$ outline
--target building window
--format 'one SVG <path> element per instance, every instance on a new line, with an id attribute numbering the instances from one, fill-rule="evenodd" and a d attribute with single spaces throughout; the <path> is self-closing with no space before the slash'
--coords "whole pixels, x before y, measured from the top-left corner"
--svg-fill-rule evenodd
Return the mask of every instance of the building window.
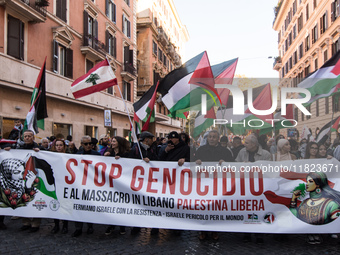
<path id="1" fill-rule="evenodd" d="M 293 57 L 293 64 L 294 66 L 297 62 L 297 51 L 295 51 Z"/>
<path id="2" fill-rule="evenodd" d="M 335 0 L 331 5 L 331 21 L 334 22 L 339 15 L 339 0 Z"/>
<path id="3" fill-rule="evenodd" d="M 122 30 L 125 35 L 129 38 L 131 37 L 131 31 L 130 22 L 127 17 L 123 14 L 122 18 L 123 16 Z"/>
<path id="4" fill-rule="evenodd" d="M 301 13 L 300 17 L 298 19 L 298 32 L 300 32 L 302 30 L 303 26 L 303 13 Z"/>
<path id="5" fill-rule="evenodd" d="M 325 50 L 324 53 L 324 64 L 328 59 L 328 50 Z"/>
<path id="6" fill-rule="evenodd" d="M 337 95 L 333 96 L 332 97 L 332 102 L 333 102 L 332 106 L 333 112 L 338 112 L 339 110 L 339 101 L 340 97 Z"/>
<path id="7" fill-rule="evenodd" d="M 158 50 L 158 57 L 159 61 L 161 61 L 162 63 L 163 59 L 163 53 L 161 49 L 159 47 Z"/>
<path id="8" fill-rule="evenodd" d="M 293 16 L 294 16 L 297 10 L 297 1 L 295 0 L 293 4 Z"/>
<path id="9" fill-rule="evenodd" d="M 310 112 L 311 112 L 311 105 L 310 105 L 305 108 Z M 309 120 L 311 117 L 311 115 L 306 115 L 306 119 Z"/>
<path id="10" fill-rule="evenodd" d="M 296 23 L 293 28 L 293 41 L 295 39 L 297 35 L 296 30 Z"/>
<path id="11" fill-rule="evenodd" d="M 316 115 L 318 118 L 319 114 L 319 100 L 317 100 L 316 103 Z"/>
<path id="12" fill-rule="evenodd" d="M 329 114 L 329 97 L 326 97 L 325 100 L 325 114 Z"/>
<path id="13" fill-rule="evenodd" d="M 313 0 L 313 11 L 317 6 L 317 0 Z"/>
<path id="14" fill-rule="evenodd" d="M 116 41 L 116 37 L 111 34 L 107 31 L 106 32 L 106 51 L 107 53 L 115 58 L 116 58 L 116 48 L 117 50 Z"/>
<path id="15" fill-rule="evenodd" d="M 123 98 L 128 101 L 131 101 L 131 84 L 125 81 L 123 81 Z"/>
<path id="16" fill-rule="evenodd" d="M 294 111 L 294 118 L 297 122 L 299 118 L 298 117 L 298 112 L 299 114 L 298 108 L 295 108 Z"/>
<path id="17" fill-rule="evenodd" d="M 113 87 L 114 86 L 110 87 L 107 89 L 107 93 L 113 95 Z"/>
<path id="18" fill-rule="evenodd" d="M 317 23 L 312 30 L 312 44 L 313 44 L 317 41 L 318 37 Z"/>
<path id="19" fill-rule="evenodd" d="M 130 6 L 130 0 L 124 0 L 125 3 L 129 6 Z"/>
<path id="20" fill-rule="evenodd" d="M 317 57 L 314 61 L 314 65 L 315 69 L 313 70 L 317 70 L 318 68 L 318 61 Z"/>
<path id="21" fill-rule="evenodd" d="M 310 71 L 310 66 L 309 65 L 305 67 L 305 77 L 307 77 L 309 75 Z"/>
<path id="22" fill-rule="evenodd" d="M 106 15 L 112 22 L 116 23 L 116 6 L 112 0 L 106 0 Z"/>
<path id="23" fill-rule="evenodd" d="M 337 53 L 337 52 L 339 49 L 339 40 L 335 41 L 332 45 L 332 56 Z"/>
<path id="24" fill-rule="evenodd" d="M 94 126 L 85 126 L 85 135 L 87 135 L 93 138 L 97 138 L 98 140 L 98 127 Z"/>
<path id="25" fill-rule="evenodd" d="M 73 78 L 73 50 L 70 49 L 60 44 L 56 41 L 53 41 L 53 70 L 54 72 L 69 78 Z"/>
<path id="26" fill-rule="evenodd" d="M 320 19 L 320 35 L 324 33 L 326 31 L 327 27 L 327 10 L 322 17 Z"/>
<path id="27" fill-rule="evenodd" d="M 310 36 L 308 35 L 305 39 L 305 52 L 307 52 L 310 48 Z"/>
<path id="28" fill-rule="evenodd" d="M 309 4 L 307 4 L 306 7 L 306 23 L 308 21 L 309 17 Z"/>
<path id="29" fill-rule="evenodd" d="M 292 33 L 289 33 L 288 40 L 288 46 L 291 46 L 292 42 Z"/>
<path id="30" fill-rule="evenodd" d="M 155 72 L 155 69 L 153 72 L 153 84 L 157 84 L 157 83 L 161 78 L 159 73 Z"/>
<path id="31" fill-rule="evenodd" d="M 154 40 L 153 42 L 153 53 L 156 57 L 157 55 L 157 48 L 158 50 L 157 44 Z"/>
<path id="32" fill-rule="evenodd" d="M 303 56 L 303 41 L 299 46 L 299 58 L 300 60 Z"/>
<path id="33" fill-rule="evenodd" d="M 56 0 L 56 16 L 62 20 L 66 22 L 67 22 L 67 0 Z"/>
<path id="34" fill-rule="evenodd" d="M 94 67 L 94 63 L 91 61 L 87 59 L 86 60 L 86 73 L 87 73 Z"/>
<path id="35" fill-rule="evenodd" d="M 9 15 L 8 17 L 7 48 L 7 54 L 18 59 L 23 60 L 24 60 L 24 27 L 25 29 L 24 23 L 20 20 L 13 17 Z"/>
<path id="36" fill-rule="evenodd" d="M 65 140 L 68 135 L 72 135 L 72 125 L 70 124 L 54 123 L 53 126 L 53 134 L 54 136 L 58 134 L 62 134 L 65 138 Z"/>
<path id="37" fill-rule="evenodd" d="M 84 42 L 84 46 L 89 46 L 97 50 L 98 48 L 98 24 L 97 20 L 93 19 L 85 10 L 84 12 Z"/>

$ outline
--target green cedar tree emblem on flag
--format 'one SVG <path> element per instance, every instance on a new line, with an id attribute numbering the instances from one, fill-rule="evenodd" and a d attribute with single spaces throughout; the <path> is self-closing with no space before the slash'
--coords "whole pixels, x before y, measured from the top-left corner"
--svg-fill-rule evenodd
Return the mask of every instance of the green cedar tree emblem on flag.
<path id="1" fill-rule="evenodd" d="M 99 78 L 101 77 L 97 74 L 91 74 L 88 79 L 87 78 L 85 82 L 88 83 L 92 83 L 92 85 L 96 85 L 97 84 L 96 81 L 97 80 L 101 79 Z"/>

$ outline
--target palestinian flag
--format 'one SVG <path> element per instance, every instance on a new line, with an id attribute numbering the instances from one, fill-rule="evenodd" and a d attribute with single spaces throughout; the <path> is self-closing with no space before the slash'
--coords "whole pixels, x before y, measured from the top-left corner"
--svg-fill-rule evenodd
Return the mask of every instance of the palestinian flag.
<path id="1" fill-rule="evenodd" d="M 316 142 L 320 144 L 322 144 L 327 140 L 330 135 L 331 132 L 336 131 L 337 131 L 339 127 L 340 117 L 339 115 L 338 117 L 329 122 L 321 128 L 321 129 L 318 134 L 316 138 Z"/>
<path id="2" fill-rule="evenodd" d="M 31 107 L 26 117 L 23 130 L 28 130 L 26 129 L 32 130 L 35 134 L 39 132 L 38 127 L 44 130 L 44 119 L 48 117 L 47 113 L 46 94 L 46 57 L 43 65 L 38 76 L 32 95 L 31 100 Z"/>
<path id="3" fill-rule="evenodd" d="M 243 105 L 245 114 L 241 115 L 233 115 L 233 100 L 234 102 L 233 96 L 229 96 L 227 103 L 227 108 L 218 110 L 216 114 L 217 119 L 223 119 L 228 121 L 227 126 L 234 134 L 242 135 L 248 130 L 273 128 L 272 127 L 271 121 L 267 121 L 266 119 L 273 119 L 273 114 L 263 115 L 253 115 L 250 110 L 248 104 L 248 90 L 243 91 L 244 101 Z M 260 110 L 269 110 L 272 106 L 272 100 L 271 89 L 270 84 L 266 84 L 252 89 L 252 100 L 253 108 Z M 263 122 L 262 127 L 251 127 L 254 126 L 258 126 Z M 252 126 L 248 126 L 249 120 Z"/>
<path id="4" fill-rule="evenodd" d="M 199 112 L 195 119 L 195 124 L 192 136 L 196 138 L 197 137 L 204 131 L 212 126 L 214 122 L 214 119 L 216 119 L 216 115 L 215 112 L 214 107 L 211 107 L 211 108 L 207 113 L 206 115 L 202 115 L 201 112 Z"/>
<path id="5" fill-rule="evenodd" d="M 156 88 L 157 88 L 158 83 L 154 85 L 148 90 L 148 91 L 144 93 L 142 97 L 136 102 L 133 105 L 135 113 L 134 118 L 134 120 L 138 122 L 140 120 L 142 120 L 144 122 L 146 122 L 148 120 L 149 114 L 147 113 L 151 112 L 149 107 L 152 97 L 156 94 L 157 90 Z M 150 119 L 150 122 L 154 122 L 154 114 L 153 114 Z"/>
<path id="6" fill-rule="evenodd" d="M 31 156 L 26 163 L 25 171 L 24 176 L 24 180 L 29 170 L 35 173 L 38 179 L 38 184 L 37 189 L 38 189 L 44 194 L 55 199 L 57 199 L 55 183 L 55 181 L 52 168 L 51 167 L 46 161 L 38 158 L 34 156 Z"/>
<path id="7" fill-rule="evenodd" d="M 188 111 L 190 110 L 190 98 L 197 98 L 195 102 L 199 101 L 199 109 L 201 101 L 202 88 L 195 92 L 193 96 L 190 96 L 190 86 L 189 82 L 192 77 L 193 73 L 196 69 L 199 62 L 202 59 L 205 52 L 204 52 L 188 61 L 181 67 L 172 71 L 165 77 L 161 81 L 157 92 L 159 92 L 166 95 L 165 103 L 163 97 L 161 98 L 171 113 L 170 116 L 183 118 L 186 119 L 188 115 Z M 212 74 L 215 80 L 215 83 L 219 82 L 225 84 L 231 84 L 232 82 L 237 63 L 237 59 L 233 59 L 213 66 L 211 68 Z M 134 110 L 139 119 L 145 122 L 147 121 L 148 115 L 147 108 L 157 85 L 153 85 L 134 105 Z M 196 79 L 194 76 L 191 82 L 199 82 L 203 80 L 211 85 L 212 79 L 211 79 L 208 66 L 198 69 L 202 77 L 203 70 L 207 73 L 204 74 L 207 78 L 200 79 L 198 73 L 196 73 Z M 178 106 L 176 112 L 171 112 L 170 107 L 176 103 L 176 99 L 178 102 Z M 223 93 L 219 95 L 222 101 L 223 101 L 224 90 L 222 89 L 217 89 L 217 93 L 222 90 Z M 185 102 L 183 106 L 188 108 L 180 110 L 181 102 Z M 210 93 L 209 98 L 214 97 L 213 93 L 209 92 L 209 88 L 205 90 Z M 209 99 L 210 106 L 214 105 Z M 150 122 L 154 121 L 153 117 L 151 117 Z M 174 89 L 179 87 L 179 90 Z M 179 102 L 178 100 L 182 98 Z"/>
<path id="8" fill-rule="evenodd" d="M 298 86 L 300 88 L 304 88 L 310 91 L 311 95 L 311 99 L 303 105 L 307 106 L 320 98 L 328 97 L 333 95 L 335 93 L 340 91 L 340 51 L 339 51 L 330 59 L 319 69 L 313 73 L 301 82 Z M 300 95 L 303 97 L 305 95 Z"/>
<path id="9" fill-rule="evenodd" d="M 238 61 L 238 58 L 236 58 L 231 60 L 223 62 L 223 63 L 215 65 L 211 67 L 213 74 L 215 78 L 215 84 L 232 84 Z M 223 88 L 217 88 L 217 91 L 221 99 L 223 105 L 227 105 L 227 101 L 230 93 L 229 89 Z M 219 85 L 215 86 L 216 87 Z"/>
<path id="10" fill-rule="evenodd" d="M 101 91 L 118 84 L 115 74 L 114 74 L 110 65 L 107 59 L 99 63 L 89 70 L 89 72 L 75 80 L 71 85 L 71 91 L 76 99 L 93 93 Z"/>
<path id="11" fill-rule="evenodd" d="M 213 105 L 218 105 L 221 101 L 216 90 L 214 88 L 214 78 L 206 52 L 202 52 L 202 53 L 191 59 L 180 67 L 174 70 L 164 77 L 160 82 L 158 91 L 161 93 L 163 102 L 169 110 L 172 117 L 184 117 L 183 113 L 192 110 L 200 110 L 201 104 L 201 95 L 206 94 L 209 99 L 208 102 L 209 103 L 208 110 Z"/>
<path id="12" fill-rule="evenodd" d="M 158 81 L 153 94 L 146 110 L 147 113 L 149 117 L 147 119 L 142 128 L 142 132 L 145 131 L 146 131 L 149 129 L 149 125 L 152 117 L 153 121 L 151 122 L 154 122 L 155 117 L 155 113 L 154 109 L 157 95 L 157 88 L 158 90 L 159 81 Z"/>

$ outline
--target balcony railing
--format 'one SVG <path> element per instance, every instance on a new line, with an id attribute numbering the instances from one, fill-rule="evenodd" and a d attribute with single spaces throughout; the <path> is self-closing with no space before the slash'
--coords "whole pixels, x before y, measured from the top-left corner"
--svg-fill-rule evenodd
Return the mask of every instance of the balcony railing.
<path id="1" fill-rule="evenodd" d="M 16 13 L 26 20 L 30 22 L 34 22 L 37 23 L 41 22 L 45 22 L 46 18 L 47 6 L 49 5 L 49 1 L 47 0 L 0 0 L 0 6 L 3 5 L 10 9 L 15 10 Z"/>
<path id="2" fill-rule="evenodd" d="M 95 50 L 105 55 L 106 55 L 106 47 L 104 43 L 100 41 L 92 35 L 85 35 L 84 38 L 83 46 L 87 46 L 91 47 Z"/>
<path id="3" fill-rule="evenodd" d="M 136 70 L 131 63 L 124 63 L 124 71 L 129 73 L 135 76 L 136 76 L 137 73 Z"/>
<path id="4" fill-rule="evenodd" d="M 47 0 L 21 0 L 21 2 L 22 2 L 36 10 L 38 12 L 45 17 L 46 17 L 47 6 L 49 5 L 49 1 Z"/>

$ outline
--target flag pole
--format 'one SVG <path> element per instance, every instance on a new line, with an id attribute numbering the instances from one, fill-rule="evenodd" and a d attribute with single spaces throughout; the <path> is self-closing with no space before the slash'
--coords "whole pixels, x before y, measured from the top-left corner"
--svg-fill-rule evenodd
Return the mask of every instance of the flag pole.
<path id="1" fill-rule="evenodd" d="M 135 142 L 136 141 L 139 151 L 142 161 L 143 160 L 143 156 L 141 150 L 139 142 L 137 138 L 134 126 L 132 123 L 130 115 L 128 110 L 127 107 L 125 100 L 123 97 L 122 93 L 120 89 L 119 84 L 117 85 L 119 86 L 117 86 L 122 99 L 124 104 L 125 109 L 127 113 L 130 124 L 132 128 L 132 131 Z M 111 67 L 109 59 L 108 59 L 106 55 L 106 60 L 107 60 L 110 67 Z M 112 72 L 113 72 L 112 68 L 108 69 Z"/>

